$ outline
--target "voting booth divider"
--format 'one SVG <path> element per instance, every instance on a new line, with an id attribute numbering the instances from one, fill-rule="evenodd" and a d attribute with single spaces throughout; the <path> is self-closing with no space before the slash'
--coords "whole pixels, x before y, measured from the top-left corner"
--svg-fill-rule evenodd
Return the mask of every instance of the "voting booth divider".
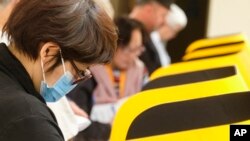
<path id="1" fill-rule="evenodd" d="M 243 50 L 249 50 L 250 49 L 249 42 L 245 34 L 241 33 L 238 34 L 225 36 L 223 36 L 215 38 L 209 38 L 203 39 L 196 41 L 189 46 L 188 47 L 186 50 L 185 54 L 182 59 L 184 61 L 188 61 L 192 60 L 203 59 L 207 58 L 224 56 L 232 54 L 235 54 Z"/>
<path id="2" fill-rule="evenodd" d="M 203 39 L 193 43 L 188 48 L 186 52 L 189 54 L 193 54 L 197 52 L 200 56 L 191 57 L 183 62 L 173 64 L 168 67 L 160 68 L 153 73 L 150 77 L 150 81 L 144 86 L 142 91 L 130 97 L 120 108 L 115 116 L 109 141 L 161 141 L 165 140 L 178 141 L 186 140 L 191 141 L 209 141 L 213 140 L 228 141 L 230 136 L 229 126 L 233 124 L 250 124 L 250 71 L 250 49 L 248 41 L 243 34 L 237 34 L 224 37 L 209 39 Z"/>
<path id="3" fill-rule="evenodd" d="M 168 86 L 145 90 L 129 98 L 122 106 L 119 110 L 114 120 L 111 135 L 110 141 L 123 141 L 127 140 L 132 141 L 142 140 L 155 141 L 169 140 L 178 141 L 182 140 L 203 141 L 207 141 L 219 139 L 225 141 L 229 139 L 229 124 L 244 122 L 249 123 L 248 119 L 250 119 L 250 111 L 248 110 L 250 97 L 250 92 L 241 75 L 237 73 L 237 67 L 231 66 L 226 68 L 231 72 L 226 75 L 207 80 L 204 80 L 192 83 Z M 210 75 L 216 75 L 215 71 L 214 73 L 210 73 Z M 223 67 L 220 71 L 225 71 Z"/>
<path id="4" fill-rule="evenodd" d="M 249 44 L 245 44 L 240 51 L 237 52 L 232 54 L 223 56 L 199 59 L 195 60 L 182 62 L 173 64 L 167 67 L 163 67 L 158 69 L 154 72 L 152 74 L 150 77 L 151 82 L 154 79 L 167 75 L 179 74 L 182 73 L 196 71 L 200 70 L 216 68 L 216 67 L 231 66 L 235 66 L 238 68 L 239 72 L 243 77 L 243 78 L 248 86 L 250 87 L 250 60 L 250 49 Z"/>
<path id="5" fill-rule="evenodd" d="M 245 34 L 241 33 L 237 33 L 237 34 L 226 35 L 217 37 L 210 38 L 206 38 L 198 40 L 195 41 L 188 46 L 185 52 L 185 54 L 187 54 L 202 50 L 209 49 L 213 49 L 222 47 L 222 48 L 233 45 L 237 45 L 246 43 L 248 40 Z"/>

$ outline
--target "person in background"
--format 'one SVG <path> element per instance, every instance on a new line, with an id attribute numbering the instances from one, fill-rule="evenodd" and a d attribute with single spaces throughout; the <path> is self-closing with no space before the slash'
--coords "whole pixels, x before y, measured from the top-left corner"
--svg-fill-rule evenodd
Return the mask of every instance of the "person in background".
<path id="1" fill-rule="evenodd" d="M 114 56 L 110 64 L 104 65 L 100 65 L 94 66 L 90 68 L 93 76 L 92 79 L 83 84 L 81 84 L 68 94 L 67 96 L 81 107 L 91 115 L 95 106 L 104 104 L 112 104 L 117 102 L 121 99 L 135 94 L 140 91 L 144 82 L 144 78 L 147 76 L 144 65 L 139 59 L 138 56 L 143 52 L 144 48 L 142 41 L 142 24 L 136 20 L 125 17 L 119 17 L 115 19 L 115 23 L 118 29 L 118 39 L 117 43 L 118 47 Z M 112 118 L 115 114 L 111 112 L 111 118 L 106 122 L 96 120 L 85 130 L 80 133 L 75 140 L 77 141 L 88 140 L 108 140 L 110 134 Z M 104 114 L 110 114 L 105 112 L 105 108 L 102 107 Z M 107 106 L 108 110 L 112 110 L 111 107 Z M 100 118 L 104 118 L 105 115 L 100 115 Z"/>
<path id="2" fill-rule="evenodd" d="M 0 0 L 0 18 L 1 16 L 0 21 L 0 42 L 3 42 L 7 44 L 9 43 L 7 39 L 6 35 L 2 34 L 2 29 L 8 18 L 13 8 L 19 0 Z"/>
<path id="3" fill-rule="evenodd" d="M 142 29 L 141 31 L 142 25 L 138 21 L 125 17 L 119 17 L 115 19 L 115 23 L 117 26 L 119 32 L 118 35 L 118 41 L 117 43 L 118 47 L 113 59 L 112 59 L 111 63 L 104 66 L 100 66 L 102 65 L 92 67 L 91 70 L 95 80 L 97 81 L 97 86 L 93 94 L 94 96 L 94 102 L 98 104 L 102 103 L 106 103 L 115 102 L 121 98 L 132 95 L 140 91 L 144 81 L 145 72 L 145 68 L 143 63 L 138 58 L 144 50 L 142 34 Z"/>
<path id="4" fill-rule="evenodd" d="M 166 16 L 165 20 L 165 24 L 161 26 L 158 30 L 151 33 L 150 35 L 153 42 L 159 55 L 162 67 L 167 66 L 171 63 L 171 60 L 166 49 L 167 41 L 168 41 L 176 37 L 178 33 L 186 27 L 187 23 L 187 17 L 183 10 L 177 5 L 175 4 L 171 4 L 169 14 Z"/>
<path id="5" fill-rule="evenodd" d="M 0 45 L 0 108 L 0 140 L 7 141 L 64 141 L 63 135 L 57 124 L 56 118 L 51 110 L 46 106 L 46 102 L 55 102 L 61 99 L 79 83 L 90 77 L 90 74 L 87 68 L 92 65 L 97 64 L 103 64 L 109 62 L 113 56 L 116 48 L 116 44 L 117 34 L 115 26 L 104 10 L 91 0 L 79 1 L 81 0 L 55 0 L 51 1 L 35 0 L 20 0 L 14 7 L 7 21 L 3 27 L 3 34 L 8 35 L 9 45 L 2 43 Z"/>
<path id="6" fill-rule="evenodd" d="M 158 54 L 154 45 L 151 39 L 150 38 L 150 33 L 157 29 L 164 24 L 165 18 L 167 15 L 169 11 L 170 6 L 173 2 L 175 0 L 139 0 L 135 1 L 137 2 L 135 6 L 129 16 L 132 18 L 142 22 L 146 29 L 147 30 L 143 39 L 144 39 L 143 43 L 145 47 L 145 51 L 141 54 L 140 58 L 144 63 L 150 75 L 154 70 L 155 70 L 161 66 L 160 60 Z"/>

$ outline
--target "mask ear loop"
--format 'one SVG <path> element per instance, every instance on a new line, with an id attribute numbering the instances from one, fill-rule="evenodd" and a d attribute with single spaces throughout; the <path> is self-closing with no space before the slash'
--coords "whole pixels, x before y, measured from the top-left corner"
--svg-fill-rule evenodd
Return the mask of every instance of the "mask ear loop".
<path id="1" fill-rule="evenodd" d="M 63 67 L 64 75 L 66 74 L 66 70 L 64 60 L 62 54 L 61 49 L 59 50 L 62 63 Z"/>
<path id="2" fill-rule="evenodd" d="M 63 67 L 64 75 L 66 74 L 66 70 L 64 60 L 62 56 L 62 54 L 61 49 L 59 50 L 62 63 Z M 41 58 L 41 66 L 43 74 L 42 73 L 43 79 L 43 80 L 46 84 L 46 80 L 44 68 L 44 64 Z"/>
<path id="3" fill-rule="evenodd" d="M 43 74 L 42 73 L 43 79 L 43 81 L 46 83 L 45 73 L 44 68 L 44 64 L 41 58 L 41 66 Z"/>

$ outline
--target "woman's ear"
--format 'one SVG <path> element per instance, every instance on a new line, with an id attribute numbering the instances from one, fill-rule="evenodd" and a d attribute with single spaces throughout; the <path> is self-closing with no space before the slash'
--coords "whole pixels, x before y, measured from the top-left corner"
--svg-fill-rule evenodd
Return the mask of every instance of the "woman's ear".
<path id="1" fill-rule="evenodd" d="M 41 61 L 44 62 L 42 63 L 48 67 L 43 66 L 45 67 L 44 69 L 46 70 L 45 68 L 48 68 L 53 65 L 55 64 L 56 60 L 55 58 L 57 57 L 60 51 L 60 46 L 58 44 L 51 42 L 46 42 L 48 43 L 44 43 L 41 47 L 40 53 Z"/>

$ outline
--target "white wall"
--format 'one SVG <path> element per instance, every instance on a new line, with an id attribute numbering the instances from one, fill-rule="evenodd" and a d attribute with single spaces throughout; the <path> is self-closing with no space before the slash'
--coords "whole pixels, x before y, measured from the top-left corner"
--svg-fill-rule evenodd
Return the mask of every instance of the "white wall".
<path id="1" fill-rule="evenodd" d="M 237 33 L 241 32 L 245 33 L 248 37 L 250 40 L 250 0 L 210 0 L 210 8 L 208 18 L 207 37 L 211 37 L 223 35 L 228 34 Z"/>

